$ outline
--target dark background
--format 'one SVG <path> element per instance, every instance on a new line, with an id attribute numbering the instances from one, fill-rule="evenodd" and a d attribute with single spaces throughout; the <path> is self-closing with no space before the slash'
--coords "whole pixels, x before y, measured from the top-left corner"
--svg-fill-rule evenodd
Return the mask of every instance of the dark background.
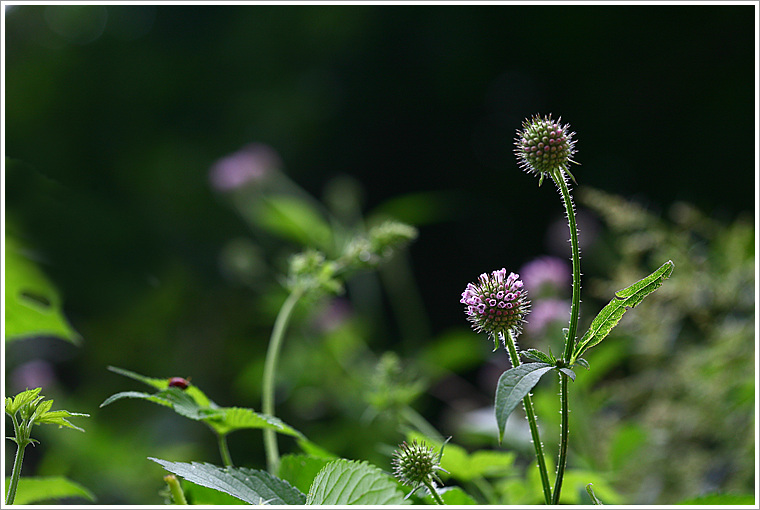
<path id="1" fill-rule="evenodd" d="M 158 6 L 63 7 L 27 6 L 7 8 L 5 32 L 5 155 L 21 162 L 5 169 L 6 217 L 17 224 L 63 296 L 69 320 L 85 339 L 83 348 L 50 347 L 63 389 L 88 395 L 95 405 L 110 393 L 96 387 L 124 389 L 127 383 L 104 369 L 111 364 L 157 376 L 165 373 L 194 374 L 211 394 L 230 385 L 223 374 L 238 372 L 251 348 L 263 353 L 268 329 L 252 318 L 249 294 L 219 275 L 219 252 L 229 239 L 249 234 L 246 224 L 209 184 L 208 169 L 219 158 L 251 142 L 266 143 L 279 152 L 288 175 L 319 199 L 332 178 L 348 174 L 361 184 L 365 212 L 406 193 L 441 191 L 450 197 L 420 229 L 420 237 L 410 248 L 412 265 L 434 335 L 464 324 L 458 295 L 481 271 L 517 267 L 543 253 L 567 256 L 567 244 L 547 240 L 564 214 L 551 182 L 538 189 L 536 179 L 520 171 L 512 152 L 513 138 L 523 119 L 537 113 L 561 116 L 577 134 L 575 177 L 583 184 L 636 200 L 657 213 L 676 201 L 691 202 L 708 215 L 728 221 L 754 210 L 755 105 L 754 30 L 753 6 L 257 6 Z M 390 336 L 376 340 L 376 348 L 394 348 L 397 342 Z M 246 348 L 240 344 L 253 330 L 259 334 Z"/>

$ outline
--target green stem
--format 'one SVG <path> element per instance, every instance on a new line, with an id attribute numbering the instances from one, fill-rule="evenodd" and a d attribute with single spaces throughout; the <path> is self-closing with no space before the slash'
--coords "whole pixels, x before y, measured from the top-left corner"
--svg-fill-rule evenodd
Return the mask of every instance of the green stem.
<path id="1" fill-rule="evenodd" d="M 563 360 L 569 362 L 573 352 L 577 330 L 580 306 L 580 256 L 577 227 L 572 199 L 565 179 L 560 170 L 560 175 L 553 176 L 555 182 L 559 188 L 564 202 L 571 236 L 572 263 L 573 277 L 571 315 L 567 336 L 565 340 L 565 348 Z M 552 498 L 552 504 L 557 505 L 559 501 L 567 458 L 569 427 L 568 378 L 560 375 L 560 393 L 561 433 L 557 469 L 554 492 Z"/>
<path id="2" fill-rule="evenodd" d="M 445 505 L 445 503 L 441 497 L 435 489 L 431 482 L 428 481 L 424 482 L 424 483 L 433 498 L 438 505 Z"/>
<path id="3" fill-rule="evenodd" d="M 221 457 L 225 466 L 233 466 L 233 465 L 227 442 L 226 434 L 217 434 L 218 442 L 219 449 Z"/>
<path id="4" fill-rule="evenodd" d="M 15 459 L 10 480 L 6 501 L 6 505 L 10 505 L 14 503 L 16 493 L 19 481 L 24 455 L 24 451 L 27 444 L 19 444 L 17 448 Z"/>
<path id="5" fill-rule="evenodd" d="M 285 301 L 277 315 L 269 343 L 265 361 L 262 388 L 262 410 L 264 414 L 274 416 L 274 396 L 275 376 L 277 364 L 285 330 L 290 319 L 293 309 L 303 293 L 300 289 L 294 289 Z M 264 429 L 264 443 L 267 459 L 268 472 L 275 474 L 279 463 L 279 455 L 276 432 L 270 429 Z"/>
<path id="6" fill-rule="evenodd" d="M 551 504 L 551 497 L 552 491 L 549 479 L 543 451 L 543 444 L 541 442 L 534 409 L 531 396 L 528 393 L 523 399 L 523 404 L 530 428 L 532 439 L 534 446 L 546 504 Z M 517 368 L 521 363 L 516 348 L 514 339 L 511 331 L 506 335 L 499 333 L 506 346 L 512 366 Z"/>

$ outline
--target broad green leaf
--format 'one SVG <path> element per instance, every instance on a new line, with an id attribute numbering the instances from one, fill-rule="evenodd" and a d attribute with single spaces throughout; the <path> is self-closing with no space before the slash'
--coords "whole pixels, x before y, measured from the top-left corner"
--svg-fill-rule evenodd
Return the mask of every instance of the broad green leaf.
<path id="1" fill-rule="evenodd" d="M 648 295 L 657 290 L 672 273 L 674 266 L 673 261 L 668 261 L 650 275 L 636 282 L 630 286 L 617 292 L 614 297 L 600 312 L 592 322 L 589 329 L 576 346 L 571 360 L 571 364 L 588 349 L 600 343 L 618 323 L 627 310 L 635 307 Z"/>
<path id="2" fill-rule="evenodd" d="M 305 495 L 286 481 L 280 479 L 264 471 L 245 468 L 221 467 L 206 463 L 196 463 L 173 462 L 149 457 L 149 459 L 159 464 L 169 471 L 193 483 L 229 494 L 249 504 L 294 505 L 303 505 L 306 499 Z"/>
<path id="3" fill-rule="evenodd" d="M 23 391 L 13 397 L 6 397 L 5 402 L 5 411 L 10 415 L 12 415 L 19 411 L 22 407 L 38 399 L 45 398 L 38 395 L 40 394 L 42 388 L 36 388 Z"/>
<path id="4" fill-rule="evenodd" d="M 364 462 L 359 462 L 342 459 L 329 462 L 317 475 L 312 484 L 307 497 L 306 504 L 311 505 L 400 505 L 404 503 L 404 494 L 398 489 L 398 485 L 392 478 L 377 467 Z"/>
<path id="5" fill-rule="evenodd" d="M 456 506 L 463 505 L 477 505 L 476 501 L 459 487 L 444 487 L 437 490 L 446 505 L 452 505 Z M 424 501 L 428 504 L 434 505 L 436 503 L 432 496 L 427 492 L 425 492 Z"/>
<path id="6" fill-rule="evenodd" d="M 513 368 L 504 372 L 498 381 L 495 398 L 495 408 L 497 423 L 499 430 L 499 442 L 502 441 L 507 419 L 517 406 L 538 382 L 543 375 L 555 367 L 545 363 L 526 363 Z"/>
<path id="7" fill-rule="evenodd" d="M 95 501 L 95 497 L 90 491 L 78 484 L 63 477 L 20 477 L 14 504 L 19 505 L 26 505 L 36 503 L 47 502 L 64 498 L 83 498 L 93 502 Z M 10 481 L 10 477 L 5 477 L 5 488 L 6 494 L 8 489 Z"/>
<path id="8" fill-rule="evenodd" d="M 317 210 L 304 200 L 293 197 L 283 196 L 266 196 L 256 202 L 253 206 L 254 220 L 260 225 L 275 234 L 305 246 L 313 246 L 325 250 L 331 250 L 332 232 L 328 224 Z"/>
<path id="9" fill-rule="evenodd" d="M 547 354 L 535 349 L 529 349 L 526 351 L 521 351 L 520 354 L 525 357 L 533 361 L 546 363 L 549 364 L 554 364 L 555 360 L 553 359 Z"/>
<path id="10" fill-rule="evenodd" d="M 73 329 L 64 316 L 60 295 L 53 285 L 33 261 L 24 256 L 20 243 L 6 232 L 5 243 L 5 341 L 11 341 L 34 335 L 46 335 L 58 337 L 77 345 L 81 344 L 81 336 Z"/>
<path id="11" fill-rule="evenodd" d="M 289 454 L 282 457 L 278 469 L 277 476 L 289 482 L 295 487 L 307 494 L 314 479 L 319 472 L 325 465 L 334 459 L 315 457 L 307 455 L 299 455 Z"/>

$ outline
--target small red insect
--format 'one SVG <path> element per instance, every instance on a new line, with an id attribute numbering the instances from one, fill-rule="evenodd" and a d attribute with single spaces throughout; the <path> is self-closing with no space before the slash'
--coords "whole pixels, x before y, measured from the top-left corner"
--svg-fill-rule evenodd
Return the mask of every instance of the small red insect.
<path id="1" fill-rule="evenodd" d="M 179 388 L 183 390 L 187 389 L 190 384 L 189 380 L 179 377 L 173 377 L 169 379 L 168 387 L 175 387 Z"/>

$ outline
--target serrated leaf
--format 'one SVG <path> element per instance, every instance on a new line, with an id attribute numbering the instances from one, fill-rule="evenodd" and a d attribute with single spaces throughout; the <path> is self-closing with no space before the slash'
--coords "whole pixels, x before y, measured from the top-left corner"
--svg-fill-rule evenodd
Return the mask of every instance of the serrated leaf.
<path id="1" fill-rule="evenodd" d="M 107 398 L 99 407 L 104 407 L 118 400 L 126 398 L 133 398 L 147 400 L 151 402 L 166 406 L 171 408 L 172 404 L 166 398 L 155 395 L 142 392 L 132 391 L 125 391 L 113 395 Z"/>
<path id="2" fill-rule="evenodd" d="M 63 477 L 20 477 L 14 502 L 15 505 L 25 505 L 67 498 L 81 497 L 90 501 L 94 502 L 96 498 L 90 491 L 78 484 Z M 5 477 L 5 486 L 6 494 L 9 486 L 10 477 Z"/>
<path id="3" fill-rule="evenodd" d="M 182 485 L 182 489 L 189 505 L 204 505 L 208 506 L 215 505 L 245 505 L 245 502 L 226 493 L 196 484 L 185 480 Z"/>
<path id="4" fill-rule="evenodd" d="M 24 255 L 20 243 L 6 231 L 5 238 L 5 342 L 11 341 L 34 335 L 50 335 L 66 340 L 76 345 L 81 344 L 81 336 L 73 329 L 64 316 L 61 299 L 57 290 L 35 263 Z"/>
<path id="5" fill-rule="evenodd" d="M 236 430 L 245 429 L 270 429 L 282 434 L 288 435 L 301 438 L 304 435 L 278 419 L 278 418 L 258 413 L 248 408 L 231 407 L 227 408 L 219 408 L 220 413 L 203 419 L 222 436 Z"/>
<path id="6" fill-rule="evenodd" d="M 392 478 L 377 467 L 364 462 L 359 462 L 342 459 L 329 462 L 316 476 L 308 493 L 306 504 L 311 505 L 400 505 L 404 503 L 404 494 L 398 489 L 398 485 Z"/>
<path id="7" fill-rule="evenodd" d="M 541 362 L 550 364 L 554 364 L 555 360 L 554 360 L 547 354 L 535 349 L 529 349 L 526 351 L 521 351 L 520 354 L 525 357 L 529 359 L 537 362 Z"/>
<path id="8" fill-rule="evenodd" d="M 89 417 L 89 414 L 69 412 L 65 410 L 48 411 L 35 419 L 35 423 L 40 424 L 52 424 L 57 425 L 60 427 L 65 427 L 70 428 L 84 432 L 85 430 L 72 424 L 65 418 L 76 417 Z"/>
<path id="9" fill-rule="evenodd" d="M 32 402 L 36 399 L 45 398 L 38 396 L 42 388 L 36 388 L 23 391 L 13 397 L 6 397 L 5 402 L 5 412 L 12 415 L 19 411 L 24 406 Z"/>
<path id="10" fill-rule="evenodd" d="M 673 261 L 668 261 L 650 275 L 621 290 L 617 291 L 614 298 L 604 307 L 592 322 L 588 330 L 580 340 L 575 348 L 571 361 L 573 362 L 588 349 L 596 345 L 603 340 L 618 323 L 626 311 L 636 306 L 647 296 L 659 288 L 672 273 L 674 266 Z"/>
<path id="11" fill-rule="evenodd" d="M 189 463 L 167 461 L 149 457 L 149 459 L 161 465 L 168 471 L 185 479 L 190 482 L 226 493 L 250 504 L 293 505 L 304 505 L 307 496 L 286 481 L 280 479 L 264 471 L 245 468 L 228 467 L 224 468 L 212 464 L 195 462 Z"/>
<path id="12" fill-rule="evenodd" d="M 312 483 L 317 475 L 325 465 L 333 460 L 329 458 L 314 457 L 309 455 L 293 454 L 288 454 L 281 457 L 278 469 L 277 476 L 282 479 L 286 480 L 304 493 L 308 493 Z"/>
<path id="13" fill-rule="evenodd" d="M 555 367 L 546 363 L 526 363 L 513 368 L 504 372 L 498 381 L 495 398 L 495 408 L 497 423 L 499 430 L 499 442 L 503 439 L 507 419 L 517 406 L 538 382 L 543 375 Z"/>

